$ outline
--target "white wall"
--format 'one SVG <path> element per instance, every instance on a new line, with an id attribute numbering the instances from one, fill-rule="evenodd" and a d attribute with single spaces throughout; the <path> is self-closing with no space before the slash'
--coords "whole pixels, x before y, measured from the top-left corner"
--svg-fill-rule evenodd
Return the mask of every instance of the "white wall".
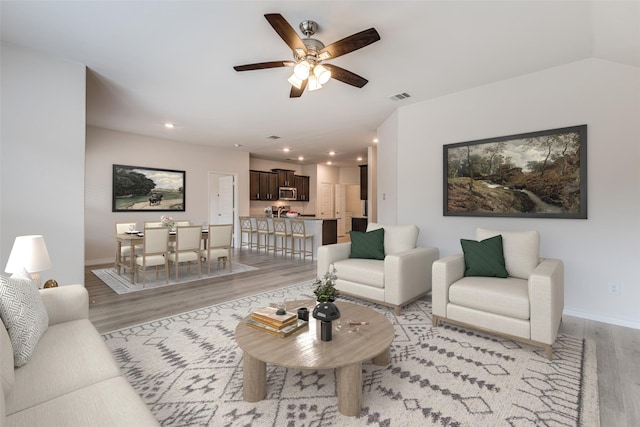
<path id="1" fill-rule="evenodd" d="M 3 273 L 15 236 L 40 233 L 44 236 L 53 267 L 42 273 L 42 280 L 55 279 L 61 285 L 84 282 L 84 157 L 85 135 L 85 67 L 3 42 L 1 48 L 1 76 L 0 191 L 0 268 Z"/>
<path id="2" fill-rule="evenodd" d="M 113 237 L 115 222 L 136 221 L 140 227 L 146 221 L 156 221 L 164 214 L 169 214 L 175 219 L 188 219 L 197 224 L 208 221 L 209 200 L 208 189 L 209 172 L 235 174 L 237 178 L 236 186 L 238 215 L 247 215 L 249 211 L 249 154 L 245 152 L 227 150 L 206 146 L 172 141 L 123 132 L 88 126 L 86 146 L 86 202 L 85 207 L 86 229 L 86 264 L 90 265 L 112 261 L 114 257 L 114 241 Z M 112 164 L 118 164 L 180 170 L 185 170 L 186 202 L 185 212 L 112 212 Z"/>
<path id="3" fill-rule="evenodd" d="M 377 150 L 379 157 L 386 160 L 376 170 L 368 170 L 368 173 L 374 173 L 377 178 L 377 198 L 380 202 L 377 206 L 377 214 L 381 221 L 384 219 L 384 223 L 391 224 L 397 223 L 398 183 L 397 170 L 398 120 L 398 112 L 397 110 L 377 129 L 377 137 L 379 141 L 377 146 Z M 419 188 L 413 187 L 414 194 L 418 195 Z M 369 189 L 370 195 L 373 191 Z"/>
<path id="4" fill-rule="evenodd" d="M 397 165 L 380 162 L 378 175 L 381 179 L 397 172 L 397 223 L 417 223 L 421 230 L 419 244 L 438 246 L 442 257 L 460 251 L 459 238 L 474 238 L 476 226 L 510 230 L 537 229 L 541 235 L 541 256 L 561 258 L 565 264 L 565 313 L 607 322 L 640 328 L 640 281 L 636 265 L 640 259 L 640 230 L 638 213 L 640 209 L 640 146 L 637 127 L 640 116 L 640 69 L 598 59 L 589 59 L 504 81 L 401 108 L 398 112 Z M 588 124 L 588 220 L 444 217 L 442 211 L 442 146 L 446 144 L 569 126 Z M 381 222 L 386 222 L 391 207 L 379 199 Z M 620 285 L 621 295 L 608 295 L 607 286 L 611 281 Z M 380 140 L 379 146 L 395 142 Z"/>

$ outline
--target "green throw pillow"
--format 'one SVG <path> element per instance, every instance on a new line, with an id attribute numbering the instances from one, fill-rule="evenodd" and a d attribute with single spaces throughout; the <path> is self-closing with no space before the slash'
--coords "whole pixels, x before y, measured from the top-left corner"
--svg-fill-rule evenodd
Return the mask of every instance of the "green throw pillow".
<path id="1" fill-rule="evenodd" d="M 366 232 L 350 231 L 351 249 L 350 258 L 375 259 L 380 260 L 384 260 L 385 256 L 384 249 L 384 228 L 380 228 L 372 231 Z"/>
<path id="2" fill-rule="evenodd" d="M 496 277 L 504 278 L 508 277 L 508 273 L 505 267 L 505 261 L 503 251 L 502 236 L 498 235 L 481 241 L 468 240 L 462 239 L 460 240 L 464 254 L 465 268 L 464 276 L 473 276 Z"/>

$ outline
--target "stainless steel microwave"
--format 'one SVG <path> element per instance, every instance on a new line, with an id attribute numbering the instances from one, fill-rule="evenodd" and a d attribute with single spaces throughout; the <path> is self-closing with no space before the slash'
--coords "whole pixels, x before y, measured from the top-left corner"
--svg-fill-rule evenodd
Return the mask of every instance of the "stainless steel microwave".
<path id="1" fill-rule="evenodd" d="M 297 189 L 293 187 L 279 187 L 279 195 L 278 199 L 281 200 L 297 200 Z"/>

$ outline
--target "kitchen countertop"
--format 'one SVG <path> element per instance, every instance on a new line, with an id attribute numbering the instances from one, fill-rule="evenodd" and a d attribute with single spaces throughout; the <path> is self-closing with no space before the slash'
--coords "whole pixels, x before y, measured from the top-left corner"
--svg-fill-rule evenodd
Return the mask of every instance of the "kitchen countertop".
<path id="1" fill-rule="evenodd" d="M 337 220 L 338 218 L 333 217 L 325 218 L 314 216 L 299 215 L 296 219 L 311 220 Z M 255 218 L 263 218 L 266 216 L 262 215 L 250 215 L 250 217 Z M 292 219 L 285 216 L 280 217 L 286 219 Z M 267 217 L 270 218 L 277 218 L 277 216 L 273 216 L 275 217 Z"/>

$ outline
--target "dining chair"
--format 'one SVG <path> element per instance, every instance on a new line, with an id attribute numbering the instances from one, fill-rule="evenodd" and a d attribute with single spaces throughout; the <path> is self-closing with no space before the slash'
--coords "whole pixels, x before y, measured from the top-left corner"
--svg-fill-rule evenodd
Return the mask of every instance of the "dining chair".
<path id="1" fill-rule="evenodd" d="M 190 266 L 192 262 L 196 262 L 198 266 L 198 273 L 201 277 L 200 246 L 202 235 L 202 227 L 198 225 L 196 226 L 184 226 L 176 228 L 176 236 L 175 247 L 173 251 L 169 252 L 168 258 L 170 263 L 174 263 L 176 271 L 176 282 L 179 278 L 179 264 L 185 262 L 186 262 L 190 270 Z"/>
<path id="2" fill-rule="evenodd" d="M 256 227 L 252 218 L 247 216 L 239 217 L 241 237 L 240 248 L 246 247 L 250 250 L 257 248 L 257 231 Z M 256 235 L 256 241 L 254 241 L 254 235 Z"/>
<path id="3" fill-rule="evenodd" d="M 283 218 L 273 218 L 272 222 L 273 224 L 274 243 L 273 245 L 274 257 L 279 251 L 285 258 L 287 254 L 292 254 L 292 249 L 288 242 L 291 238 L 291 234 L 290 229 L 287 225 L 287 221 Z"/>
<path id="4" fill-rule="evenodd" d="M 269 221 L 266 217 L 264 218 L 256 218 L 257 240 L 257 248 L 258 254 L 262 248 L 267 254 L 274 249 L 271 243 L 271 239 L 273 236 L 273 232 L 269 225 Z"/>
<path id="5" fill-rule="evenodd" d="M 212 260 L 217 260 L 218 268 L 221 262 L 223 263 L 223 268 L 226 268 L 227 261 L 229 265 L 229 272 L 232 272 L 231 251 L 233 224 L 217 224 L 215 225 L 209 225 L 208 240 L 207 249 L 202 249 L 200 253 L 202 258 L 206 259 L 208 266 L 208 274 L 211 274 L 211 264 Z"/>
<path id="6" fill-rule="evenodd" d="M 313 254 L 314 234 L 306 234 L 305 221 L 300 219 L 290 219 L 292 243 L 292 259 L 295 255 L 299 255 L 304 261 L 308 257 L 313 258 Z M 307 240 L 311 238 L 311 250 L 307 249 Z M 296 250 L 296 240 L 298 243 L 298 247 Z"/>
<path id="7" fill-rule="evenodd" d="M 114 268 L 122 267 L 125 272 L 129 265 L 126 260 L 130 261 L 131 253 L 131 246 L 122 246 L 120 243 L 116 242 L 116 251 Z M 137 231 L 137 222 L 116 222 L 115 225 L 116 234 L 123 234 L 130 231 Z M 139 253 L 142 249 L 142 245 L 134 245 L 134 252 L 133 256 L 135 256 L 135 253 Z"/>
<path id="8" fill-rule="evenodd" d="M 144 224 L 144 228 L 157 228 L 162 227 L 164 226 L 162 222 L 160 221 L 145 221 Z"/>
<path id="9" fill-rule="evenodd" d="M 139 282 L 139 275 L 141 270 L 143 277 L 143 289 L 146 283 L 146 271 L 147 267 L 154 266 L 156 271 L 156 279 L 158 279 L 158 267 L 164 264 L 166 281 L 168 284 L 169 275 L 168 252 L 169 228 L 155 228 L 145 228 L 143 241 L 142 254 L 136 256 L 135 261 Z"/>

